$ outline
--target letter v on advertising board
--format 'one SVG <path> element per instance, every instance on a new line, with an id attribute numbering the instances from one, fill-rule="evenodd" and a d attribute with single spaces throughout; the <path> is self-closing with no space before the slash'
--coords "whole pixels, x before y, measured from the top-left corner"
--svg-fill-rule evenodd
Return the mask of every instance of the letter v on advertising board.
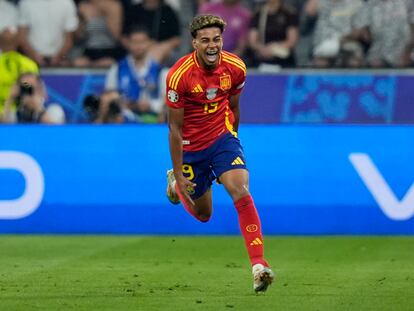
<path id="1" fill-rule="evenodd" d="M 391 219 L 400 221 L 407 220 L 414 216 L 414 182 L 410 187 L 404 197 L 400 200 L 398 200 L 391 188 L 371 159 L 368 154 L 362 153 L 353 153 L 348 156 L 351 162 L 366 186 L 376 201 L 383 212 Z"/>

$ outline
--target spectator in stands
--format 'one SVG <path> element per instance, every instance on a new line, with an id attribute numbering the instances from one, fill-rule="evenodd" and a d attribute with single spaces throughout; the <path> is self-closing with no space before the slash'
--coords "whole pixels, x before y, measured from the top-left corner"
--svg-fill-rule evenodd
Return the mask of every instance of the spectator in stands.
<path id="1" fill-rule="evenodd" d="M 312 65 L 318 67 L 329 67 L 338 65 L 348 67 L 358 67 L 362 65 L 363 61 L 363 47 L 359 41 L 359 35 L 362 22 L 362 18 L 360 13 L 364 4 L 363 0 L 308 0 L 305 6 L 305 15 L 309 17 L 317 17 L 315 29 L 313 34 Z"/>
<path id="2" fill-rule="evenodd" d="M 57 104 L 53 104 L 46 108 L 45 107 L 45 102 L 47 98 L 47 94 L 45 86 L 42 80 L 38 74 L 30 73 L 26 73 L 21 75 L 15 84 L 12 88 L 9 98 L 6 101 L 4 111 L 4 122 L 9 123 L 34 123 L 57 124 L 61 124 L 65 122 L 64 110 Z M 14 112 L 12 108 L 14 102 L 17 108 Z"/>
<path id="3" fill-rule="evenodd" d="M 138 121 L 134 115 L 128 107 L 128 104 L 119 92 L 115 90 L 107 90 L 102 93 L 100 97 L 100 103 L 98 117 L 94 123 L 103 123 L 107 124 L 112 123 L 112 124 L 135 123 Z"/>
<path id="4" fill-rule="evenodd" d="M 88 94 L 83 98 L 82 107 L 83 109 L 80 116 L 78 121 L 81 123 L 96 123 L 97 120 L 99 115 L 100 105 L 100 97 L 95 94 Z"/>
<path id="5" fill-rule="evenodd" d="M 0 55 L 0 119 L 2 119 L 2 114 L 5 102 L 9 96 L 11 89 L 21 74 L 26 73 L 38 73 L 39 71 L 37 64 L 27 57 L 17 52 L 18 40 L 17 26 L 12 26 L 5 29 L 0 30 L 0 47 L 2 51 Z M 16 109 L 13 105 L 10 109 Z M 0 18 L 0 24 L 2 21 Z"/>
<path id="6" fill-rule="evenodd" d="M 127 48 L 129 53 L 126 57 L 111 67 L 108 73 L 105 88 L 107 90 L 119 90 L 122 95 L 128 100 L 130 108 L 143 122 L 152 123 L 158 122 L 162 115 L 162 100 L 160 96 L 159 83 L 159 78 L 161 67 L 160 60 L 150 53 L 152 42 L 149 36 L 148 30 L 142 26 L 134 26 L 130 31 L 125 40 L 124 44 Z"/>
<path id="7" fill-rule="evenodd" d="M 133 4 L 127 8 L 125 16 L 124 27 L 124 33 L 129 33 L 131 28 L 135 25 L 140 25 L 146 27 L 150 32 L 150 37 L 157 42 L 151 49 L 151 54 L 154 55 L 163 62 L 167 62 L 172 55 L 173 50 L 179 46 L 181 41 L 180 36 L 180 22 L 177 15 L 173 9 L 162 0 L 143 0 L 142 3 L 137 4 Z"/>
<path id="8" fill-rule="evenodd" d="M 250 23 L 251 15 L 249 10 L 242 6 L 240 0 L 223 0 L 216 3 L 206 3 L 200 8 L 199 13 L 202 14 L 211 14 L 220 16 L 226 21 L 227 25 L 223 34 L 224 44 L 223 49 L 231 52 L 241 57 L 244 55 L 247 45 L 247 39 Z"/>
<path id="9" fill-rule="evenodd" d="M 112 65 L 116 61 L 124 56 L 124 49 L 119 45 L 123 23 L 123 11 L 122 4 L 117 0 L 82 0 L 79 5 L 79 10 L 80 22 L 76 37 L 82 40 L 84 48 L 83 55 L 74 60 L 74 65 L 78 67 L 88 67 L 95 66 L 99 67 Z"/>
<path id="10" fill-rule="evenodd" d="M 136 123 L 137 121 L 136 117 L 129 109 L 125 100 L 117 90 L 106 90 L 99 96 L 92 94 L 86 96 L 83 101 L 83 109 L 82 123 L 94 123 L 98 124 L 105 123 Z"/>
<path id="11" fill-rule="evenodd" d="M 250 46 L 254 52 L 254 63 L 252 64 L 262 66 L 264 69 L 266 65 L 272 65 L 275 67 L 291 67 L 295 66 L 295 56 L 294 48 L 298 41 L 299 29 L 299 17 L 295 9 L 287 5 L 281 0 L 268 0 L 254 16 L 251 25 L 249 36 L 249 42 Z"/>
<path id="12" fill-rule="evenodd" d="M 363 18 L 364 26 L 363 31 L 370 44 L 366 57 L 367 63 L 370 67 L 401 67 L 404 63 L 404 53 L 410 41 L 410 24 L 408 0 L 384 0 L 380 1 L 374 0 L 368 0 L 363 11 Z"/>
<path id="13" fill-rule="evenodd" d="M 24 53 L 34 60 L 41 66 L 57 66 L 66 64 L 66 57 L 73 44 L 73 32 L 77 29 L 78 21 L 75 4 L 72 0 L 56 0 L 52 1 L 38 0 L 23 0 L 19 3 L 20 19 L 19 23 L 20 41 L 20 45 Z"/>

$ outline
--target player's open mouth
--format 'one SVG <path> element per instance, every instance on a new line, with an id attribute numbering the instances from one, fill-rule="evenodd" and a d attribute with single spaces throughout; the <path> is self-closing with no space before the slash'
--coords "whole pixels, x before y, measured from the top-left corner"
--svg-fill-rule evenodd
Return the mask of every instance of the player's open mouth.
<path id="1" fill-rule="evenodd" d="M 215 62 L 217 60 L 218 54 L 218 50 L 214 51 L 207 51 L 206 53 L 206 57 L 209 62 Z"/>

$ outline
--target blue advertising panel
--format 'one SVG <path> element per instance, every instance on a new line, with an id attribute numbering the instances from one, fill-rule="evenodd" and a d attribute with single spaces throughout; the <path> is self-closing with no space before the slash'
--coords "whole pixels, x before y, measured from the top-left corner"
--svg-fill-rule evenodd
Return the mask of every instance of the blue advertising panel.
<path id="1" fill-rule="evenodd" d="M 396 77 L 388 75 L 357 74 L 349 75 L 311 74 L 313 75 L 292 75 L 287 78 L 287 93 L 284 104 L 283 122 L 336 123 L 362 123 L 369 120 L 372 123 L 391 123 L 393 118 Z"/>
<path id="2" fill-rule="evenodd" d="M 213 185 L 214 212 L 211 221 L 205 224 L 197 222 L 185 212 L 181 205 L 171 205 L 165 197 L 165 174 L 170 165 L 167 138 L 167 128 L 163 126 L 59 126 L 0 126 L 0 233 L 128 233 L 151 234 L 238 234 L 237 213 L 222 186 Z M 262 220 L 264 232 L 268 234 L 414 234 L 414 146 L 414 126 L 267 126 L 243 125 L 239 134 L 245 149 L 250 175 L 250 187 Z"/>
<path id="3" fill-rule="evenodd" d="M 377 72 L 355 73 L 331 71 L 322 73 L 314 72 L 285 72 L 278 74 L 262 74 L 250 72 L 247 77 L 246 85 L 241 98 L 241 122 L 257 124 L 294 123 L 331 123 L 338 124 L 361 123 L 377 124 L 404 123 L 414 123 L 414 110 L 410 101 L 414 96 L 414 75 L 399 75 L 394 72 Z M 50 102 L 62 103 L 70 123 L 78 123 L 82 121 L 82 107 L 83 99 L 89 94 L 99 94 L 103 88 L 105 77 L 104 73 L 86 74 L 54 74 L 46 72 L 43 76 L 47 86 Z"/>

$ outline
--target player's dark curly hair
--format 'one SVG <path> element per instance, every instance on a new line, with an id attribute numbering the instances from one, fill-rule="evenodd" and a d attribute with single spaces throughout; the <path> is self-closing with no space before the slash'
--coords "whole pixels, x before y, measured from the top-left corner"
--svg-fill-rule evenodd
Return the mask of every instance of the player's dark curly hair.
<path id="1" fill-rule="evenodd" d="M 193 38 L 197 37 L 197 31 L 206 28 L 213 27 L 217 27 L 223 32 L 226 25 L 226 23 L 221 17 L 214 15 L 199 15 L 194 17 L 190 25 L 190 31 Z"/>

